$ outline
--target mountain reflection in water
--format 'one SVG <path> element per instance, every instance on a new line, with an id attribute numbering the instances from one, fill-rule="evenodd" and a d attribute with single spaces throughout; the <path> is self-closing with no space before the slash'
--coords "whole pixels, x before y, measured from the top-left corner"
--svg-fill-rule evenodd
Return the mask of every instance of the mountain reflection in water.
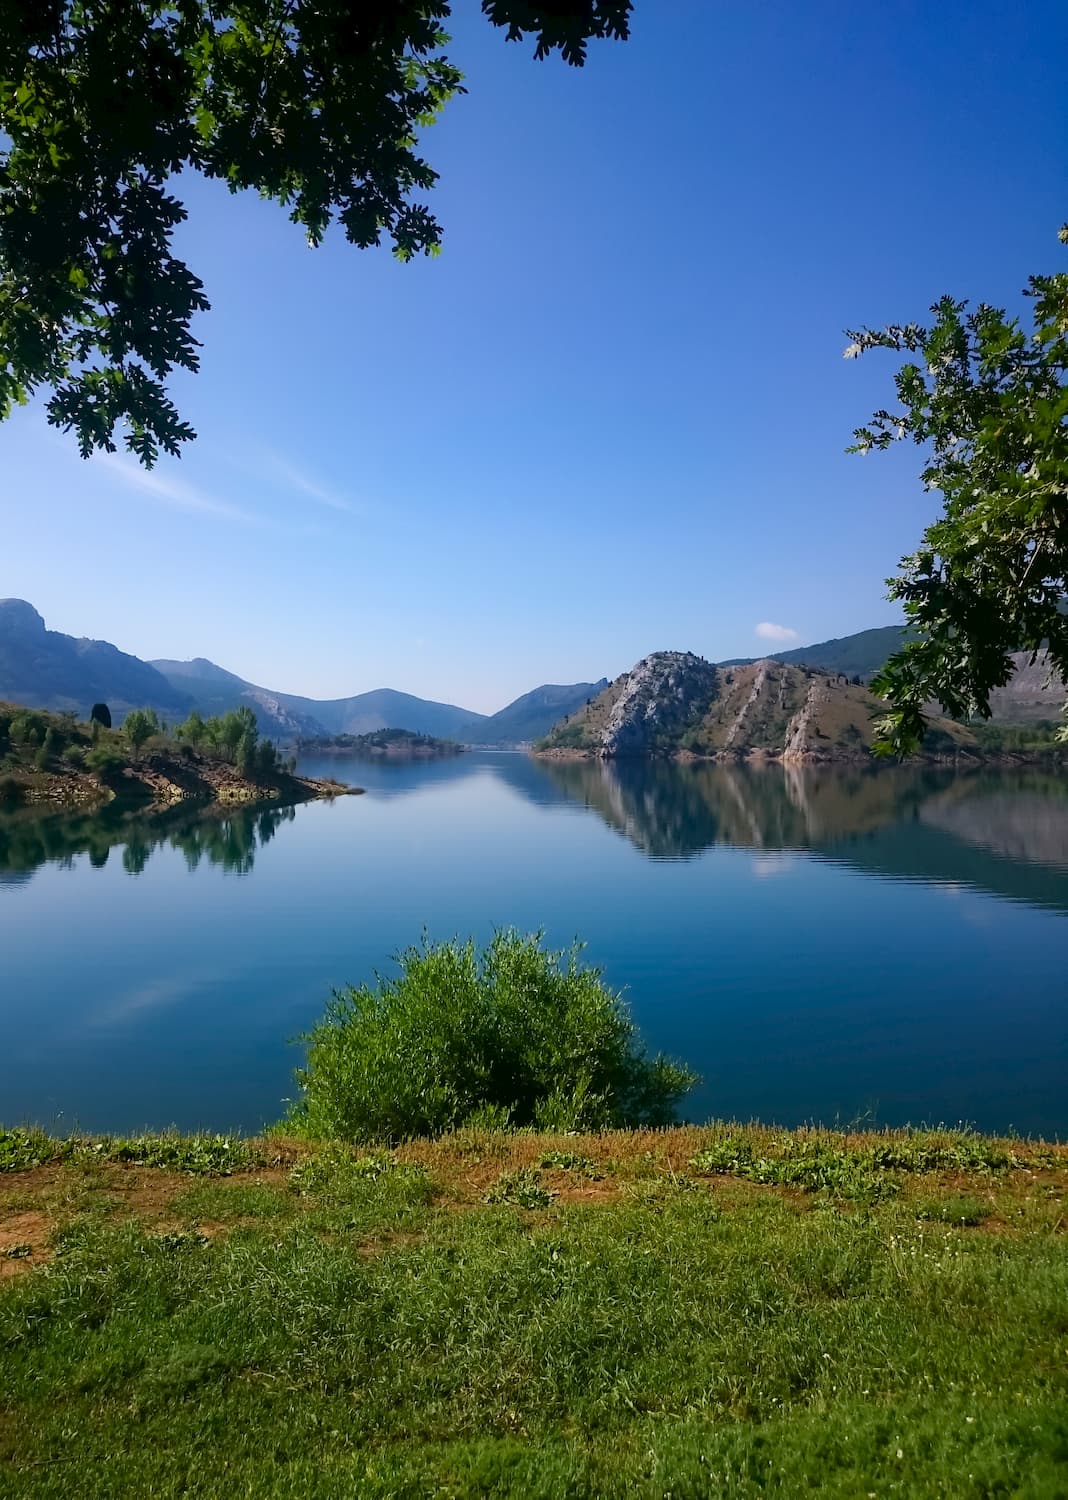
<path id="1" fill-rule="evenodd" d="M 0 815 L 0 1023 L 0 1121 L 72 1119 L 85 1129 L 130 1130 L 173 1122 L 183 1128 L 252 1129 L 278 1118 L 300 1056 L 290 1042 L 316 1021 L 333 986 L 370 980 L 421 932 L 486 940 L 498 927 L 542 928 L 556 947 L 581 937 L 612 985 L 625 991 L 649 1048 L 685 1057 L 704 1079 L 686 1106 L 694 1118 L 756 1116 L 785 1123 L 871 1116 L 887 1123 L 970 1120 L 984 1128 L 1068 1134 L 1063 958 L 1068 940 L 1068 782 L 1044 772 L 923 768 L 731 766 L 541 761 L 516 753 L 474 752 L 447 762 L 387 766 L 330 759 L 328 770 L 367 787 L 367 796 L 301 805 L 42 814 L 31 809 Z"/>
<path id="2" fill-rule="evenodd" d="M 473 755 L 415 766 L 358 767 L 370 797 L 403 797 L 483 776 L 538 805 L 587 808 L 651 859 L 689 860 L 716 846 L 769 851 L 804 851 L 891 878 L 974 885 L 1008 897 L 1068 911 L 1068 779 L 1042 771 L 985 769 L 957 772 L 949 768 L 762 766 L 624 761 L 538 760 L 519 754 Z M 190 870 L 203 860 L 231 874 L 246 875 L 254 868 L 256 851 L 296 815 L 295 807 L 270 805 L 251 808 L 172 808 L 147 814 L 110 809 L 72 814 L 37 814 L 31 809 L 0 817 L 0 884 L 18 885 L 43 863 L 69 864 L 80 853 L 101 868 L 118 845 L 124 871 L 139 875 L 156 848 L 166 844 L 182 853 Z"/>

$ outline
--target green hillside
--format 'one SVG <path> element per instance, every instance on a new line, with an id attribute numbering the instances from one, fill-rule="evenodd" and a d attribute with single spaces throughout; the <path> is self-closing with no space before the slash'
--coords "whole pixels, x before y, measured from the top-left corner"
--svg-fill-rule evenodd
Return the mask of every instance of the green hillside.
<path id="1" fill-rule="evenodd" d="M 771 653 L 769 659 L 791 665 L 809 666 L 860 678 L 866 682 L 879 671 L 889 657 L 901 647 L 909 637 L 904 625 L 874 628 L 841 638 L 835 638 L 782 652 Z M 750 665 L 761 657 L 732 659 L 719 664 L 726 667 Z"/>

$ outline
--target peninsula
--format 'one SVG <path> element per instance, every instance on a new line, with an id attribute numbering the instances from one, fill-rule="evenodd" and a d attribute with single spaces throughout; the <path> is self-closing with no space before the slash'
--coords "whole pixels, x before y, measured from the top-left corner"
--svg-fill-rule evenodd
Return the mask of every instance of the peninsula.
<path id="1" fill-rule="evenodd" d="M 153 710 L 132 710 L 119 728 L 112 728 L 107 704 L 96 704 L 89 721 L 80 721 L 72 714 L 55 714 L 0 702 L 0 810 L 32 805 L 44 808 L 92 808 L 117 801 L 154 809 L 182 803 L 293 803 L 359 791 L 334 781 L 297 776 L 293 759 L 283 760 L 272 743 L 259 737 L 254 716 L 246 710 L 205 721 L 195 714 L 171 731 Z"/>

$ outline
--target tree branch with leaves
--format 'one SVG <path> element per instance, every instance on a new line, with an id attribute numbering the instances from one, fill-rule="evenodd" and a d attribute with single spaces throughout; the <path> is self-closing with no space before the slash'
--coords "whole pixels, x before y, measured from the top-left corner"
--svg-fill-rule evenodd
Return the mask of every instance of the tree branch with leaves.
<path id="1" fill-rule="evenodd" d="M 931 308 L 936 317 L 930 328 L 915 324 L 849 333 L 848 358 L 879 348 L 914 355 L 896 374 L 898 410 L 876 412 L 869 426 L 857 429 L 851 452 L 868 453 L 908 437 L 928 450 L 921 482 L 943 496 L 943 515 L 926 529 L 920 549 L 901 560 L 900 572 L 888 581 L 890 598 L 900 600 L 916 637 L 891 658 L 871 686 L 890 706 L 878 726 L 876 754 L 909 754 L 919 746 L 927 725 L 927 705 L 936 703 L 953 718 L 990 717 L 990 693 L 1013 676 L 1012 652 L 1028 651 L 1033 662 L 1046 650 L 1052 675 L 1068 679 L 1068 617 L 1062 612 L 1068 569 L 1068 273 L 1029 278 L 1033 326 L 1028 333 L 1002 309 L 943 298 Z M 1060 231 L 1061 242 L 1068 243 L 1068 226 Z"/>
<path id="2" fill-rule="evenodd" d="M 166 382 L 175 370 L 197 371 L 200 347 L 191 330 L 194 315 L 209 308 L 202 281 L 171 251 L 173 231 L 187 217 L 183 204 L 167 189 L 171 176 L 188 169 L 225 182 L 232 193 L 249 188 L 283 205 L 314 247 L 335 221 L 357 248 L 390 242 L 401 261 L 439 251 L 442 229 L 421 196 L 433 187 L 438 175 L 417 150 L 417 136 L 463 88 L 461 74 L 445 54 L 449 0 L 64 0 L 0 0 L 0 421 L 39 391 L 48 391 L 47 420 L 76 434 L 81 454 L 116 450 L 115 432 L 148 468 L 162 451 L 176 456 L 195 435 L 168 394 Z M 538 59 L 557 51 L 570 65 L 583 65 L 590 40 L 628 38 L 631 0 L 481 0 L 487 19 L 516 42 L 532 34 Z"/>

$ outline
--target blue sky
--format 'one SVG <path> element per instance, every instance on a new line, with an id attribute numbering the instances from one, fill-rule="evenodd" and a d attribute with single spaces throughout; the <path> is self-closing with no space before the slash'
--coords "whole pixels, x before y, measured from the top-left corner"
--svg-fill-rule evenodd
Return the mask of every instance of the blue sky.
<path id="1" fill-rule="evenodd" d="M 388 686 L 490 712 L 537 683 L 612 676 L 654 648 L 693 649 L 714 659 L 764 650 L 755 626 L 771 621 L 805 643 L 895 620 L 882 582 L 937 509 L 919 487 L 916 449 L 862 459 L 844 454 L 854 427 L 891 396 L 891 356 L 844 362 L 845 328 L 921 317 L 943 291 L 1016 306 L 1028 272 L 1058 268 L 1057 226 L 1068 217 L 1067 9 L 1060 0 L 895 0 L 890 4 L 638 0 L 631 42 L 596 46 L 584 71 L 535 61 L 458 0 L 448 55 L 466 71 L 468 91 L 423 140 L 441 179 L 432 203 L 446 230 L 442 256 L 401 267 L 385 252 L 356 252 L 336 232 L 314 253 L 280 208 L 191 179 L 177 185 L 191 212 L 179 243 L 214 305 L 194 328 L 204 345 L 202 374 L 173 382 L 180 406 L 200 435 L 180 462 L 163 459 L 149 476 L 123 457 L 86 463 L 31 407 L 0 427 L 0 594 L 30 598 L 53 628 L 107 639 L 143 657 L 204 655 L 262 685 L 324 697 Z"/>

